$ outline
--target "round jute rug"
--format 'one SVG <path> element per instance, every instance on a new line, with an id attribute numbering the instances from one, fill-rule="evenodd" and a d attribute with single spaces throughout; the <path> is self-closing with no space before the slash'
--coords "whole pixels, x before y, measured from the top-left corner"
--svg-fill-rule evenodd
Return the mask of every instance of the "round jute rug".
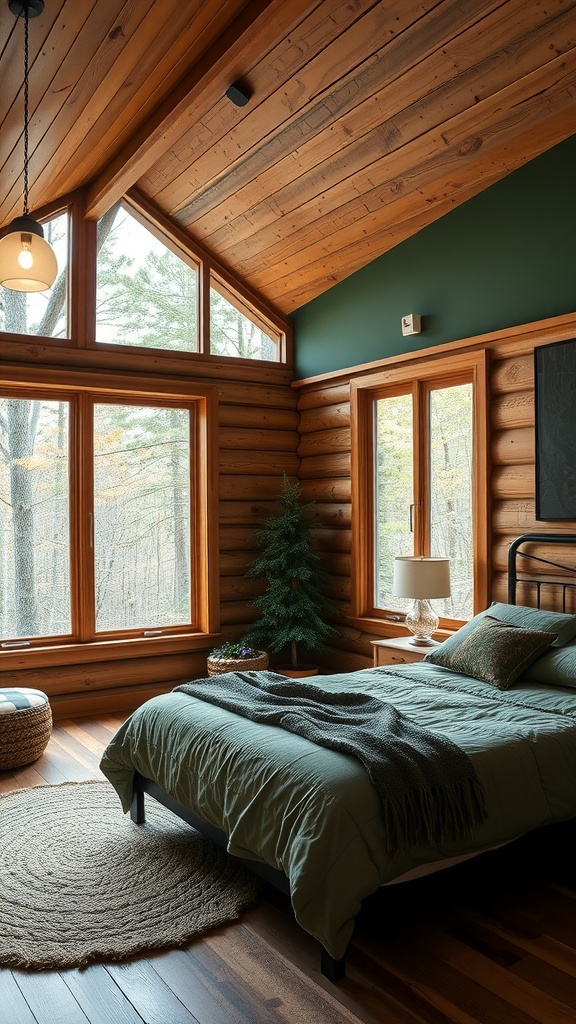
<path id="1" fill-rule="evenodd" d="M 107 782 L 92 781 L 30 788 L 0 797 L 0 964 L 31 969 L 43 969 L 85 965 L 94 961 L 121 960 L 148 950 L 181 945 L 212 928 L 232 920 L 258 901 L 259 886 L 253 875 L 151 798 L 147 803 L 147 824 L 138 827 L 123 813 L 116 793 Z"/>

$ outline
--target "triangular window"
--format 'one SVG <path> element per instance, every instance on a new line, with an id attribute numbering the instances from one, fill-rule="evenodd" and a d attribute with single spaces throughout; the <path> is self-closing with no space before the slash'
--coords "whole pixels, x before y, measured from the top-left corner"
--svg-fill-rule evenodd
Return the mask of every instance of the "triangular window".
<path id="1" fill-rule="evenodd" d="M 98 223 L 98 236 L 96 313 L 96 343 L 134 346 L 192 353 L 198 351 L 198 265 L 191 257 L 158 231 L 154 231 L 121 202 Z"/>

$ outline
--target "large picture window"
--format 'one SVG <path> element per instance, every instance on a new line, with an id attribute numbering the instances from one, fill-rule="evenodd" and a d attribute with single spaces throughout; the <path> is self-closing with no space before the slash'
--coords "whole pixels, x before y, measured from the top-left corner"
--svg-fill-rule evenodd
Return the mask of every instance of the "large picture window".
<path id="1" fill-rule="evenodd" d="M 96 402 L 93 412 L 94 467 L 94 521 L 93 525 L 95 621 L 96 633 L 114 630 L 189 625 L 192 617 L 190 547 L 190 410 L 149 405 Z"/>
<path id="2" fill-rule="evenodd" d="M 58 636 L 71 634 L 70 479 L 70 403 L 45 394 L 41 399 L 0 396 L 0 569 L 2 580 L 0 603 L 0 638 L 4 640 L 25 637 Z"/>
<path id="3" fill-rule="evenodd" d="M 0 605 L 0 641 L 5 648 L 60 641 L 83 642 L 116 637 L 141 638 L 198 630 L 199 617 L 198 553 L 206 541 L 199 533 L 199 414 L 198 401 L 119 392 L 116 386 L 112 394 L 67 388 L 55 393 L 47 389 L 6 389 L 0 396 L 0 566 L 3 581 Z"/>
<path id="4" fill-rule="evenodd" d="M 371 378 L 353 384 L 353 418 L 359 451 L 353 472 L 356 507 L 354 542 L 360 568 L 355 589 L 357 613 L 397 621 L 408 610 L 409 600 L 395 597 L 392 587 L 394 558 L 403 554 L 450 558 L 451 596 L 435 602 L 436 610 L 447 625 L 470 619 L 483 599 L 486 580 L 486 555 L 480 508 L 486 492 L 485 470 L 478 453 L 485 443 L 483 358 L 469 357 L 468 365 L 457 358 L 387 373 L 385 381 Z"/>

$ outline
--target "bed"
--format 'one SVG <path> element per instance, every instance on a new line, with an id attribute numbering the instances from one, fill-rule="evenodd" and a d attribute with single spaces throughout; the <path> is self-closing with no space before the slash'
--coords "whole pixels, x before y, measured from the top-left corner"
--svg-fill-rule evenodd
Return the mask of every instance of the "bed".
<path id="1" fill-rule="evenodd" d="M 349 700 L 351 696 L 392 709 L 426 736 L 441 738 L 470 764 L 483 804 L 472 826 L 439 834 L 421 829 L 409 843 L 392 841 L 381 795 L 364 763 L 344 749 L 331 749 L 277 725 L 250 720 L 206 698 L 200 682 L 151 699 L 134 712 L 106 748 L 100 766 L 135 822 L 144 822 L 144 794 L 150 794 L 290 895 L 296 919 L 321 945 L 321 972 L 334 981 L 344 975 L 346 951 L 362 901 L 380 887 L 436 870 L 511 841 L 537 828 L 576 817 L 576 614 L 572 614 L 571 567 L 546 561 L 546 571 L 562 574 L 563 608 L 561 612 L 514 603 L 517 585 L 529 592 L 532 576 L 517 569 L 524 544 L 533 553 L 536 543 L 573 543 L 576 538 L 526 534 L 515 542 L 510 573 L 514 586 L 507 603 L 492 605 L 419 663 L 316 677 L 328 703 Z M 245 673 L 269 686 L 279 677 L 268 673 Z M 541 596 L 539 563 L 534 585 Z"/>

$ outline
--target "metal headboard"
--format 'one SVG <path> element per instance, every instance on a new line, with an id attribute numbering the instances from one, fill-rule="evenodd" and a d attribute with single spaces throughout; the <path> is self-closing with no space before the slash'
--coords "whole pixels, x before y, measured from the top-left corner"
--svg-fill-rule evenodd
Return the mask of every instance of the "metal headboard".
<path id="1" fill-rule="evenodd" d="M 508 554 L 508 603 L 515 604 L 517 587 L 519 583 L 533 585 L 536 589 L 538 608 L 541 604 L 542 588 L 553 587 L 560 590 L 562 595 L 562 610 L 566 612 L 567 596 L 571 591 L 576 591 L 576 566 L 559 563 L 538 555 L 523 552 L 519 550 L 524 543 L 576 545 L 576 535 L 566 534 L 527 533 L 518 537 L 511 543 Z M 534 563 L 555 569 L 562 575 L 554 579 L 554 573 L 550 573 L 547 579 L 537 575 L 529 575 Z M 532 563 L 525 569 L 521 568 L 523 561 Z M 566 579 L 567 576 L 575 576 L 574 582 Z"/>

